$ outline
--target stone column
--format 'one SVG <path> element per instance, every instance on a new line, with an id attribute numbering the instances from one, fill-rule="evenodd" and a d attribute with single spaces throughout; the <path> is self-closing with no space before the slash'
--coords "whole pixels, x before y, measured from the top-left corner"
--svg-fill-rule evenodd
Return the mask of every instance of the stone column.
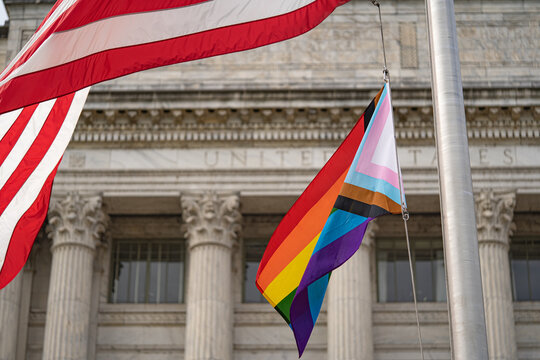
<path id="1" fill-rule="evenodd" d="M 233 355 L 233 310 L 231 265 L 232 249 L 240 229 L 239 197 L 235 195 L 229 196 L 219 195 L 214 192 L 207 192 L 202 195 L 194 196 L 183 196 L 181 200 L 184 220 L 187 226 L 187 234 L 189 253 L 189 264 L 187 296 L 187 315 L 185 360 L 231 360 Z"/>
<path id="2" fill-rule="evenodd" d="M 358 251 L 343 265 L 332 273 L 329 286 L 328 311 L 328 360 L 373 360 L 374 356 L 372 321 L 372 304 L 371 257 L 377 225 L 372 221 L 368 226 L 361 245 Z"/>
<path id="3" fill-rule="evenodd" d="M 0 291 L 0 360 L 16 360 L 16 355 L 17 345 L 18 327 L 21 299 L 23 271 L 21 271 L 7 286 Z"/>
<path id="4" fill-rule="evenodd" d="M 102 197 L 82 197 L 77 193 L 71 193 L 61 201 L 52 204 L 49 211 L 49 236 L 52 240 L 52 261 L 44 340 L 43 360 L 86 360 L 88 351 L 89 323 L 93 268 L 96 247 L 104 235 L 109 219 L 102 209 Z"/>
<path id="5" fill-rule="evenodd" d="M 512 291 L 510 274 L 509 255 L 510 236 L 514 226 L 512 222 L 515 203 L 515 192 L 497 193 L 487 189 L 476 196 L 476 212 L 479 248 L 487 331 L 489 355 L 490 360 L 513 360 L 517 359 Z"/>

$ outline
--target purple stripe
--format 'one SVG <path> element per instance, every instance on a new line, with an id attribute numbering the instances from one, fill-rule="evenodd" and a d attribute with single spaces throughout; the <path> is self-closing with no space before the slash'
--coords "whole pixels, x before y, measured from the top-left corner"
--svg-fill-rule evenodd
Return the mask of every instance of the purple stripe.
<path id="1" fill-rule="evenodd" d="M 368 224 L 373 218 L 368 218 L 367 220 L 346 234 L 335 240 L 325 247 L 314 253 L 310 259 L 297 291 L 297 293 L 307 288 L 307 286 L 326 274 L 330 272 L 341 265 L 351 257 L 358 249 L 361 243 Z M 293 304 L 296 299 L 295 297 Z"/>
<path id="2" fill-rule="evenodd" d="M 311 312 L 307 287 L 314 282 L 341 265 L 351 257 L 358 249 L 361 243 L 368 224 L 372 218 L 369 218 L 361 224 L 347 233 L 313 254 L 306 269 L 291 305 L 290 312 L 290 324 L 294 334 L 299 352 L 299 356 L 302 356 L 314 326 L 313 318 Z"/>
<path id="3" fill-rule="evenodd" d="M 299 357 L 301 357 L 304 351 L 314 326 L 309 303 L 308 292 L 306 288 L 303 292 L 297 292 L 291 305 L 290 311 L 291 327 L 293 331 L 299 353 Z"/>

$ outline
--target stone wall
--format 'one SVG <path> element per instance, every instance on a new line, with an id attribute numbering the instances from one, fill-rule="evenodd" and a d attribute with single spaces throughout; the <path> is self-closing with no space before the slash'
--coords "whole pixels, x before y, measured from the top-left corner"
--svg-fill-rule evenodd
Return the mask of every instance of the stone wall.
<path id="1" fill-rule="evenodd" d="M 113 89 L 162 91 L 166 90 L 249 89 L 336 89 L 375 88 L 381 85 L 382 56 L 377 11 L 368 1 L 353 0 L 338 9 L 319 26 L 307 34 L 285 42 L 249 51 L 147 71 L 102 84 L 94 90 L 101 91 Z M 472 1 L 458 0 L 455 6 L 464 88 L 503 87 L 537 87 L 540 76 L 538 61 L 540 45 L 540 4 L 536 1 Z M 384 2 L 382 6 L 388 62 L 394 88 L 428 88 L 430 79 L 427 35 L 425 21 L 424 0 L 394 0 Z M 10 59 L 34 31 L 50 5 L 42 3 L 38 5 L 16 0 L 6 2 L 10 17 L 10 29 L 7 55 Z"/>
<path id="2" fill-rule="evenodd" d="M 278 44 L 237 54 L 233 54 L 140 73 L 105 85 L 101 88 L 142 89 L 243 89 L 303 89 L 375 88 L 380 84 L 383 57 L 376 8 L 367 1 L 353 0 L 338 9 L 318 27 L 303 36 Z M 490 1 L 474 2 L 457 0 L 455 5 L 464 88 L 491 87 L 537 87 L 540 76 L 540 69 L 537 61 L 540 49 L 540 4 L 535 1 Z M 385 1 L 382 5 L 388 63 L 394 88 L 429 87 L 430 78 L 428 48 L 423 0 L 401 0 L 396 1 Z"/>

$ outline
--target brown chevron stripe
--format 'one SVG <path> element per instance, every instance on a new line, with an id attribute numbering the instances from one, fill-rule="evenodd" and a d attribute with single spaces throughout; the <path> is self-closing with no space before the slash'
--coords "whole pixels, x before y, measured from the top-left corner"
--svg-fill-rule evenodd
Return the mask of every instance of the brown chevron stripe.
<path id="1" fill-rule="evenodd" d="M 396 214 L 401 214 L 401 206 L 383 194 L 377 192 L 373 192 L 364 188 L 358 187 L 344 182 L 340 195 L 354 200 L 368 204 L 372 204 L 386 210 L 391 213 Z"/>

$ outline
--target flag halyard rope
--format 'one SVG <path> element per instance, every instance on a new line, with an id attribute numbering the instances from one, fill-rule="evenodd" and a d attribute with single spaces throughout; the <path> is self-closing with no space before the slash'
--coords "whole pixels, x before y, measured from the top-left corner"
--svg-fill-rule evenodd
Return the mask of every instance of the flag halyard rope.
<path id="1" fill-rule="evenodd" d="M 389 72 L 387 66 L 387 60 L 386 56 L 385 45 L 383 27 L 381 11 L 380 5 L 379 1 L 375 0 L 371 0 L 372 4 L 378 8 L 379 21 L 382 44 L 383 56 L 384 63 L 383 74 L 383 79 L 387 84 L 389 81 Z"/>
<path id="2" fill-rule="evenodd" d="M 415 279 L 412 261 L 410 242 L 407 222 L 410 218 L 407 206 L 404 200 L 404 193 L 401 169 L 397 149 L 397 140 L 395 148 L 399 180 L 400 199 L 406 239 L 411 279 L 412 290 L 416 320 L 419 344 L 421 359 L 424 360 L 424 355 L 422 338 L 417 299 L 416 292 Z M 381 38 L 383 53 L 383 59 L 384 63 L 383 72 L 383 78 L 385 82 L 389 84 L 390 81 L 386 55 L 381 9 L 379 1 L 375 0 L 371 0 L 372 4 L 378 8 Z M 393 126 L 395 130 L 395 124 L 393 123 Z M 391 121 L 394 121 L 393 116 Z"/>

